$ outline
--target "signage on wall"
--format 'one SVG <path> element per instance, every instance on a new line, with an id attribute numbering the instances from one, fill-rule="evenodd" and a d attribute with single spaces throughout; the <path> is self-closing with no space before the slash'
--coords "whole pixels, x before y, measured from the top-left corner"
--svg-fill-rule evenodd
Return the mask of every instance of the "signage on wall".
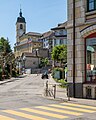
<path id="1" fill-rule="evenodd" d="M 86 45 L 96 45 L 96 38 L 89 38 L 87 39 L 86 40 Z"/>

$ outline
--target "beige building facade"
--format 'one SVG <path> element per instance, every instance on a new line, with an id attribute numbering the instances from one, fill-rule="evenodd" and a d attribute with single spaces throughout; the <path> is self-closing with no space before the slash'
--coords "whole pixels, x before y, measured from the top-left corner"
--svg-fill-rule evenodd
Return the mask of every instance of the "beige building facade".
<path id="1" fill-rule="evenodd" d="M 17 18 L 16 25 L 16 42 L 14 47 L 14 51 L 15 55 L 16 58 L 22 55 L 22 53 L 27 52 L 32 53 L 32 51 L 35 47 L 35 49 L 38 48 L 42 47 L 43 45 L 42 40 L 41 42 L 40 38 L 42 35 L 42 34 L 35 32 L 30 32 L 26 33 L 26 23 L 25 19 L 22 15 L 22 11 L 20 9 L 19 17 Z"/>
<path id="2" fill-rule="evenodd" d="M 96 99 L 96 0 L 68 0 L 68 13 L 67 32 L 67 36 L 68 46 L 67 48 L 68 52 L 67 56 L 68 69 L 68 73 L 67 78 L 69 86 L 69 95 L 73 97 L 85 98 L 89 98 Z M 75 31 L 75 35 L 74 33 Z"/>

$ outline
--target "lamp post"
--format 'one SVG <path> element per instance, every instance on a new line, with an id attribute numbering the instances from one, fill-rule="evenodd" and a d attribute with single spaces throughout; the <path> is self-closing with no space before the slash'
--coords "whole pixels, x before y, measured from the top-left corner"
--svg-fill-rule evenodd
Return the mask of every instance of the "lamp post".
<path id="1" fill-rule="evenodd" d="M 38 51 L 40 50 L 36 49 L 36 56 L 38 59 L 38 68 L 39 66 L 39 60 Z"/>

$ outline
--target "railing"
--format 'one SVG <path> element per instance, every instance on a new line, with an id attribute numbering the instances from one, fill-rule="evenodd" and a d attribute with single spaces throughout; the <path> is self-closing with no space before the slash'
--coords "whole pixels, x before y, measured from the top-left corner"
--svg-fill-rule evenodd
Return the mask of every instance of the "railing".
<path id="1" fill-rule="evenodd" d="M 49 97 L 53 97 L 54 99 L 58 97 L 58 93 L 60 98 L 61 97 L 63 97 L 65 93 L 65 98 L 67 98 L 68 101 L 70 101 L 69 90 L 69 86 L 67 85 L 65 85 L 65 89 L 62 88 L 61 89 L 63 89 L 63 91 L 59 90 L 58 91 L 58 86 L 60 90 L 60 86 L 62 84 L 58 83 L 60 84 L 56 83 L 55 85 L 55 83 L 51 84 L 47 82 L 49 81 L 46 81 L 44 91 L 44 96 Z M 61 96 L 60 95 L 61 93 Z"/>

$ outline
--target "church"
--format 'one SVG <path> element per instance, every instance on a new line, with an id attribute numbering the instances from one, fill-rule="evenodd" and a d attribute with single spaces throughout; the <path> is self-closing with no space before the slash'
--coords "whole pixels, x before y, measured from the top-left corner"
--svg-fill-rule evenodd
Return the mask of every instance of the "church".
<path id="1" fill-rule="evenodd" d="M 48 55 L 47 56 L 48 52 L 48 49 L 43 50 L 42 47 L 43 49 L 43 43 L 41 39 L 40 39 L 42 36 L 42 34 L 35 32 L 30 32 L 26 33 L 26 21 L 22 14 L 21 8 L 20 10 L 19 17 L 17 17 L 16 26 L 16 42 L 14 48 L 14 52 L 16 60 L 17 60 L 19 71 L 20 73 L 22 70 L 23 69 L 29 69 L 29 68 L 31 69 L 38 68 L 40 63 L 40 59 L 43 57 L 47 57 Z"/>
<path id="2" fill-rule="evenodd" d="M 36 48 L 42 47 L 42 42 L 39 38 L 43 35 L 42 34 L 34 32 L 30 32 L 26 33 L 26 21 L 24 17 L 22 16 L 22 12 L 20 8 L 20 11 L 18 19 L 17 17 L 16 26 L 16 41 L 14 49 L 15 55 L 15 57 L 18 57 L 22 55 L 22 53 L 26 52 L 30 53 L 28 52 L 32 53 L 32 51 L 35 47 Z"/>

